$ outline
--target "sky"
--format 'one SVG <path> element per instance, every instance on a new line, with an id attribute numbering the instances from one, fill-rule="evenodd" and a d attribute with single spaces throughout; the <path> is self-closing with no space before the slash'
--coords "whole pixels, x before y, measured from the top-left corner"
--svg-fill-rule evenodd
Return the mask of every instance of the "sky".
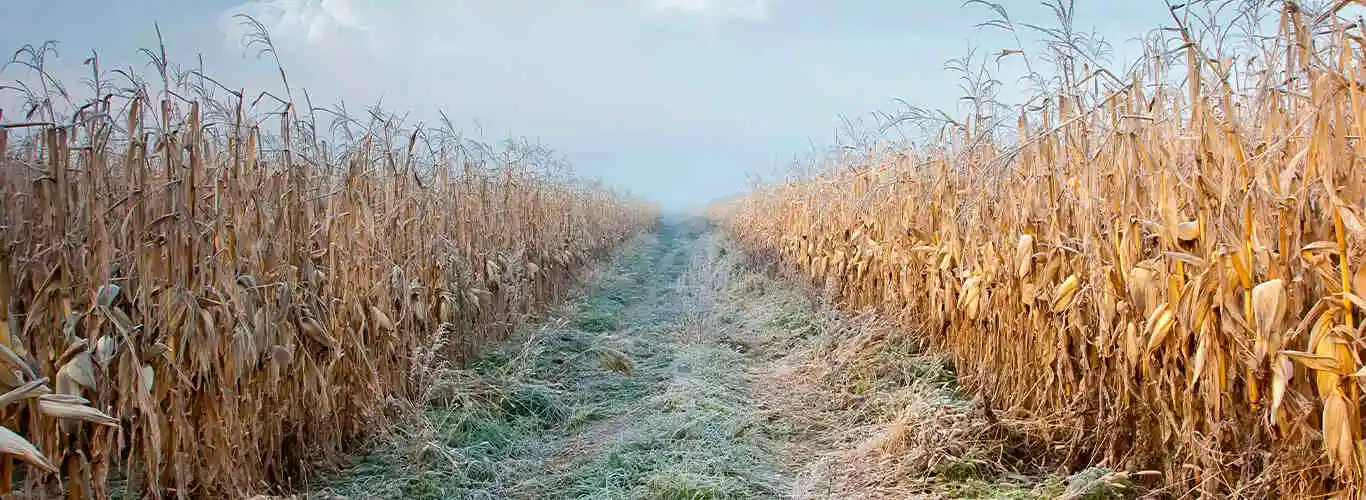
<path id="1" fill-rule="evenodd" d="M 1016 46 L 1007 33 L 975 27 L 993 15 L 981 6 L 960 6 L 959 1 L 883 0 L 444 0 L 0 0 L 0 51 L 49 40 L 59 41 L 54 73 L 78 78 L 93 48 L 105 64 L 149 68 L 137 49 L 156 46 L 155 22 L 160 27 L 172 58 L 188 64 L 202 54 L 208 74 L 233 87 L 279 89 L 273 65 L 244 50 L 234 13 L 250 13 L 270 28 L 292 86 L 307 88 L 315 103 L 347 102 L 352 108 L 376 102 L 430 123 L 442 108 L 464 131 L 492 140 L 523 135 L 563 154 L 579 174 L 673 209 L 690 209 L 749 188 L 754 177 L 778 172 L 796 159 L 833 144 L 843 118 L 865 118 L 875 111 L 897 111 L 896 98 L 916 106 L 952 111 L 960 104 L 956 76 L 942 67 L 975 47 L 982 54 Z M 1115 67 L 1142 54 L 1136 38 L 1171 20 L 1162 0 L 1077 0 L 1077 28 L 1093 29 L 1113 43 Z M 1048 24 L 1050 13 L 1035 0 L 1002 0 L 1014 21 Z M 1022 83 L 1005 81 L 1006 95 L 1020 94 Z M 13 68 L 0 73 L 0 82 L 14 80 Z M 1038 36 L 1022 33 L 1028 48 Z"/>

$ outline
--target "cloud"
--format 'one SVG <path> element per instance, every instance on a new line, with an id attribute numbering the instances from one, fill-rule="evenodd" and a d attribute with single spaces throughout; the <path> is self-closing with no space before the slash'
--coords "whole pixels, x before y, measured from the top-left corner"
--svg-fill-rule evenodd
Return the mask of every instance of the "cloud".
<path id="1" fill-rule="evenodd" d="M 293 84 L 311 89 L 320 101 L 373 102 L 382 95 L 387 106 L 409 111 L 441 107 L 452 113 L 506 125 L 519 133 L 550 134 L 581 128 L 589 115 L 593 124 L 656 123 L 677 120 L 710 120 L 715 110 L 733 108 L 705 95 L 706 87 L 692 81 L 728 66 L 712 57 L 723 50 L 700 32 L 712 30 L 715 16 L 760 12 L 723 4 L 687 8 L 722 9 L 715 12 L 679 11 L 660 12 L 650 0 L 584 3 L 535 0 L 482 1 L 478 0 L 251 0 L 219 13 L 221 34 L 229 47 L 240 47 L 241 25 L 232 15 L 241 11 L 255 17 L 271 32 Z M 708 71 L 699 71 L 690 62 L 701 62 Z"/>
<path id="2" fill-rule="evenodd" d="M 363 23 L 352 0 L 252 0 L 225 11 L 219 18 L 219 30 L 234 41 L 239 40 L 244 30 L 239 19 L 234 17 L 238 14 L 246 14 L 256 19 L 271 29 L 273 35 L 289 37 L 291 42 L 300 41 L 312 44 L 326 43 L 339 37 L 364 36 L 372 29 Z"/>
<path id="3" fill-rule="evenodd" d="M 664 12 L 673 12 L 708 17 L 756 20 L 768 18 L 772 5 L 773 0 L 651 0 L 654 9 Z"/>

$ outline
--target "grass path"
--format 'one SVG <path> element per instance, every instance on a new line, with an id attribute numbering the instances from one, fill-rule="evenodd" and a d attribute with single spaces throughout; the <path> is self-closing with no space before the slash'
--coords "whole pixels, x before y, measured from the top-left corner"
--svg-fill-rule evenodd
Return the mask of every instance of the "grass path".
<path id="1" fill-rule="evenodd" d="M 978 430 L 967 403 L 953 391 L 953 375 L 940 361 L 919 355 L 918 347 L 870 326 L 865 319 L 847 318 L 818 306 L 798 288 L 743 264 L 701 220 L 673 220 L 632 246 L 590 278 L 581 295 L 556 309 L 544 325 L 465 370 L 436 366 L 424 375 L 432 388 L 426 402 L 346 468 L 316 481 L 312 497 L 381 498 L 652 498 L 662 499 L 920 497 L 1052 497 L 1061 487 L 1021 477 L 1002 479 L 1004 470 L 969 447 L 944 446 L 944 442 Z"/>
<path id="2" fill-rule="evenodd" d="M 722 312 L 713 299 L 717 277 L 708 273 L 709 247 L 705 245 L 703 228 L 696 223 L 667 225 L 656 241 L 648 242 L 609 273 L 594 293 L 578 304 L 576 331 L 571 331 L 550 348 L 552 363 L 561 356 L 574 357 L 594 343 L 607 346 L 613 354 L 597 356 L 596 363 L 567 363 L 562 380 L 578 418 L 549 436 L 539 449 L 544 477 L 517 483 L 512 496 L 531 498 L 749 498 L 778 496 L 783 482 L 769 445 L 763 437 L 750 432 L 752 394 L 744 375 L 745 357 L 729 346 L 710 341 L 708 332 Z M 616 358 L 632 364 L 629 376 L 610 370 Z"/>

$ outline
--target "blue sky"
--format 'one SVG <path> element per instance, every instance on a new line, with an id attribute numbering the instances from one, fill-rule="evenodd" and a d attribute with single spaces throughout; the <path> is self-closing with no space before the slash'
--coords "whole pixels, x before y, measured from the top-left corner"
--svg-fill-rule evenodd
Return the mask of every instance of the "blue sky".
<path id="1" fill-rule="evenodd" d="M 105 65 L 148 67 L 136 49 L 155 46 L 154 22 L 159 22 L 173 59 L 188 63 L 203 53 L 208 73 L 236 88 L 273 89 L 279 86 L 270 64 L 243 52 L 232 13 L 251 13 L 271 27 L 292 84 L 308 88 L 316 104 L 344 99 L 354 107 L 383 99 L 386 106 L 430 121 L 439 106 L 469 132 L 494 140 L 513 135 L 530 137 L 566 155 L 579 173 L 676 209 L 689 208 L 746 189 L 754 173 L 771 174 L 813 148 L 831 144 L 841 116 L 864 117 L 874 110 L 895 110 L 894 97 L 918 106 L 954 110 L 959 93 L 954 76 L 943 69 L 944 62 L 974 47 L 985 53 L 1015 46 L 1006 34 L 974 28 L 991 15 L 985 9 L 948 2 L 898 0 L 614 0 L 563 2 L 519 0 L 303 0 L 200 1 L 0 0 L 0 48 L 11 51 L 25 43 L 59 40 L 58 74 L 82 75 L 82 61 L 97 48 Z M 1134 38 L 1171 21 L 1162 1 L 1077 0 L 1077 27 L 1096 30 L 1115 44 L 1115 67 L 1142 52 Z M 1033 0 L 1001 2 L 1018 22 L 1048 23 L 1049 12 Z M 1006 94 L 1018 94 L 1017 83 L 1007 80 Z"/>

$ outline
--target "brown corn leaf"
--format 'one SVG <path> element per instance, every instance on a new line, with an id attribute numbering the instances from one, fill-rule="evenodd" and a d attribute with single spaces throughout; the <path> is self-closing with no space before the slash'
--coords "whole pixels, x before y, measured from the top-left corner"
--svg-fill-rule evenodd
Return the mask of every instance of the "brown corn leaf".
<path id="1" fill-rule="evenodd" d="M 50 460 L 28 441 L 11 430 L 7 427 L 0 426 L 0 453 L 18 458 L 48 473 L 56 473 L 58 469 Z"/>
<path id="2" fill-rule="evenodd" d="M 97 424 L 115 426 L 119 424 L 118 420 L 107 415 L 94 408 L 73 402 L 40 398 L 38 405 L 39 412 L 50 417 L 62 419 L 81 420 Z"/>

